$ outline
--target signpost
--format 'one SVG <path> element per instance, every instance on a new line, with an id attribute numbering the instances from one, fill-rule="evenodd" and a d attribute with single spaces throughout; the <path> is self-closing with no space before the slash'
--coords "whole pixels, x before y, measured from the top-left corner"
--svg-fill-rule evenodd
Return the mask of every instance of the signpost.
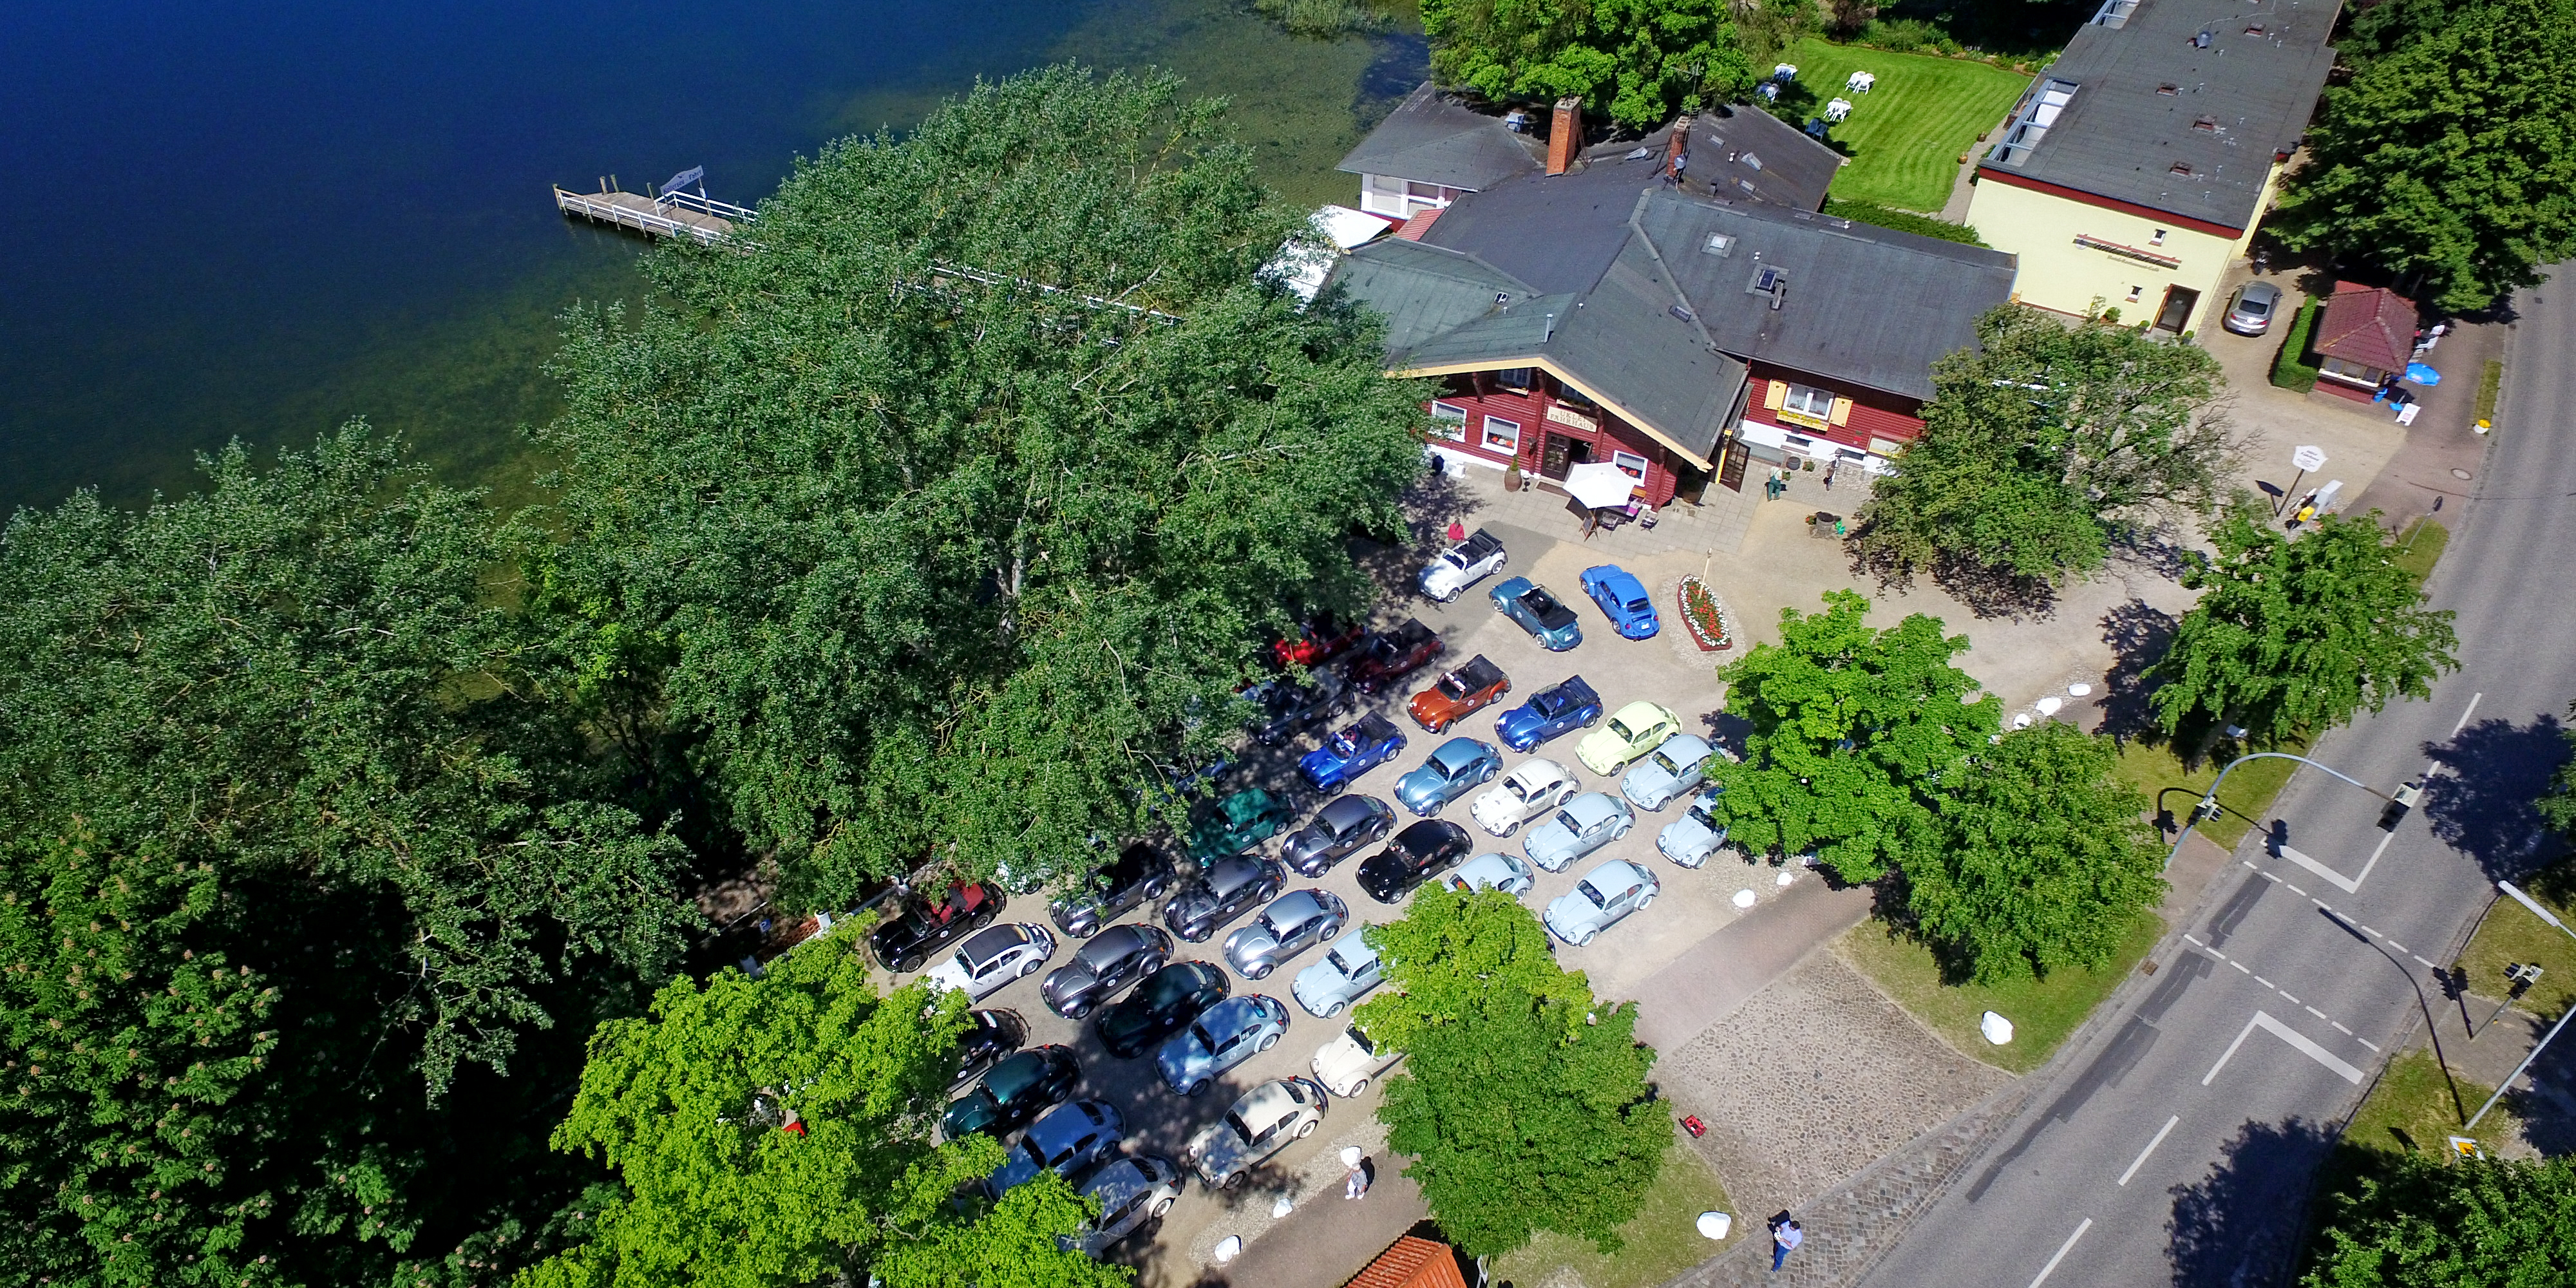
<path id="1" fill-rule="evenodd" d="M 2312 445 L 2304 445 L 2293 449 L 2292 462 L 2298 473 L 2280 501 L 2276 502 L 2275 513 L 2277 518 L 2289 497 L 2297 495 L 2298 485 L 2306 472 L 2322 468 L 2328 458 L 2320 448 Z"/>

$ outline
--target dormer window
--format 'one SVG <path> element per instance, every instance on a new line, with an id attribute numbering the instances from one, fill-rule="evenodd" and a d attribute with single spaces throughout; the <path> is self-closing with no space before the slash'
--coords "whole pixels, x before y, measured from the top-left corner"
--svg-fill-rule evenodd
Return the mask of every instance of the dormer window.
<path id="1" fill-rule="evenodd" d="M 2169 231 L 2163 228 L 2154 228 L 2148 244 L 2154 246 L 2163 246 Z"/>
<path id="2" fill-rule="evenodd" d="M 2244 34 L 2250 36 L 2261 36 L 2266 29 L 2262 22 L 2257 21 L 2248 23 L 2244 30 Z"/>
<path id="3" fill-rule="evenodd" d="M 2213 117 L 2204 116 L 2195 120 L 2192 127 L 2196 131 L 2213 134 L 2217 133 L 2220 127 L 2219 122 Z"/>
<path id="4" fill-rule="evenodd" d="M 2188 177 L 2194 173 L 2188 164 L 2177 162 L 2170 167 L 2170 173 L 2174 175 Z"/>
<path id="5" fill-rule="evenodd" d="M 2156 93 L 2161 96 L 2178 96 L 2179 88 L 2178 84 L 2159 84 Z"/>

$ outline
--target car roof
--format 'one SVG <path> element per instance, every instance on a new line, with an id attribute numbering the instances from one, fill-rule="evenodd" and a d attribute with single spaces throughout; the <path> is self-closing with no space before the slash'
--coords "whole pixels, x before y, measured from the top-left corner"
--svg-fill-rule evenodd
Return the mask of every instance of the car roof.
<path id="1" fill-rule="evenodd" d="M 1448 739 L 1432 753 L 1432 758 L 1454 767 L 1470 763 L 1484 755 L 1485 747 L 1479 740 L 1464 735 Z"/>
<path id="2" fill-rule="evenodd" d="M 1327 803 L 1317 814 L 1318 821 L 1329 821 L 1336 829 L 1361 822 L 1375 814 L 1373 798 L 1359 794 L 1345 794 Z"/>
<path id="3" fill-rule="evenodd" d="M 1676 749 L 1680 752 L 1703 758 L 1712 752 L 1711 744 L 1700 736 L 1682 732 L 1666 740 L 1658 750 Z M 1676 755 L 1675 759 L 1680 759 L 1681 755 Z"/>
<path id="4" fill-rule="evenodd" d="M 1463 878 L 1471 878 L 1476 875 L 1491 871 L 1506 875 L 1519 875 L 1509 857 L 1499 853 L 1487 853 L 1473 858 L 1457 870 L 1457 875 Z"/>
<path id="5" fill-rule="evenodd" d="M 1296 1107 L 1295 1100 L 1288 1094 L 1284 1080 L 1274 1080 L 1253 1089 L 1238 1100 L 1232 1108 L 1233 1113 L 1250 1121 L 1249 1115 L 1258 1114 L 1268 1118 Z"/>
<path id="6" fill-rule="evenodd" d="M 1570 777 L 1570 771 L 1560 763 L 1546 758 L 1533 758 L 1512 770 L 1510 777 L 1531 781 L 1534 774 L 1537 781 L 1562 781 Z"/>
<path id="7" fill-rule="evenodd" d="M 1585 578 L 1608 586 L 1615 590 L 1624 591 L 1632 589 L 1641 594 L 1645 593 L 1641 580 L 1617 565 L 1599 565 L 1585 570 Z"/>
<path id="8" fill-rule="evenodd" d="M 1447 839 L 1451 825 L 1436 819 L 1426 819 L 1408 826 L 1399 833 L 1395 840 L 1408 850 L 1420 850 L 1434 846 Z"/>
<path id="9" fill-rule="evenodd" d="M 1284 895 L 1272 903 L 1265 913 L 1276 911 L 1282 919 L 1301 920 L 1326 911 L 1322 901 L 1316 897 L 1313 891 L 1300 889 Z"/>
<path id="10" fill-rule="evenodd" d="M 1106 963 L 1146 945 L 1146 936 L 1138 926 L 1132 923 L 1122 923 L 1103 930 L 1083 946 L 1078 954 L 1088 963 Z"/>
<path id="11" fill-rule="evenodd" d="M 1565 811 L 1572 814 L 1580 821 L 1588 823 L 1615 814 L 1617 810 L 1615 800 L 1605 793 L 1595 791 L 1578 794 L 1563 807 Z"/>
<path id="12" fill-rule="evenodd" d="M 1248 854 L 1238 854 L 1221 859 L 1209 866 L 1204 879 L 1210 889 L 1230 889 L 1258 879 L 1267 872 L 1259 857 Z"/>
<path id="13" fill-rule="evenodd" d="M 1357 737 L 1369 741 L 1379 741 L 1396 735 L 1397 730 L 1382 714 L 1371 712 L 1364 715 L 1349 728 Z"/>
<path id="14" fill-rule="evenodd" d="M 1231 821 L 1242 821 L 1253 817 L 1263 809 L 1275 803 L 1269 793 L 1261 788 L 1255 787 L 1242 790 L 1228 795 L 1219 804 L 1219 812 Z"/>
<path id="15" fill-rule="evenodd" d="M 1597 866 L 1585 875 L 1584 880 L 1592 882 L 1596 889 L 1603 889 L 1605 883 L 1624 888 L 1629 885 L 1641 883 L 1648 879 L 1648 874 L 1634 864 L 1622 859 L 1611 859 Z"/>
<path id="16" fill-rule="evenodd" d="M 1613 718 L 1632 727 L 1650 723 L 1666 718 L 1668 712 L 1661 705 L 1648 700 L 1638 700 L 1625 705 L 1618 709 Z"/>
<path id="17" fill-rule="evenodd" d="M 1482 654 L 1477 654 L 1454 672 L 1469 689 L 1481 688 L 1503 682 L 1506 678 L 1503 671 Z"/>
<path id="18" fill-rule="evenodd" d="M 1023 944 L 1031 942 L 1033 937 L 1027 930 L 1015 923 L 989 927 L 968 939 L 963 949 L 964 954 L 972 960 L 987 961 Z"/>
<path id="19" fill-rule="evenodd" d="M 1040 1154 L 1049 1152 L 1049 1146 L 1069 1141 L 1098 1126 L 1086 1112 L 1082 1101 L 1066 1101 L 1047 1111 L 1028 1130 L 1028 1139 L 1039 1146 Z"/>
<path id="20" fill-rule="evenodd" d="M 1259 1010 L 1256 995 L 1243 994 L 1226 998 L 1208 1007 L 1199 1017 L 1201 1022 L 1232 1027 L 1257 1019 Z"/>
<path id="21" fill-rule="evenodd" d="M 1148 1187 L 1151 1182 L 1141 1165 L 1132 1157 L 1121 1155 L 1101 1168 L 1088 1179 L 1079 1191 L 1081 1195 L 1100 1198 L 1103 1210 L 1112 1210 L 1133 1194 Z"/>

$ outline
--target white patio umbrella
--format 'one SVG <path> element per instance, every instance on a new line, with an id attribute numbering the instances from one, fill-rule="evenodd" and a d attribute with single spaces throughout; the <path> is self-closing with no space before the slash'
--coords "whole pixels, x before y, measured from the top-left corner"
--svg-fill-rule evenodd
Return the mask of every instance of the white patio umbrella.
<path id="1" fill-rule="evenodd" d="M 1593 462 L 1576 465 L 1570 469 L 1564 482 L 1567 492 L 1587 508 L 1596 509 L 1623 507 L 1629 502 L 1631 494 L 1639 485 L 1638 480 L 1611 463 Z"/>

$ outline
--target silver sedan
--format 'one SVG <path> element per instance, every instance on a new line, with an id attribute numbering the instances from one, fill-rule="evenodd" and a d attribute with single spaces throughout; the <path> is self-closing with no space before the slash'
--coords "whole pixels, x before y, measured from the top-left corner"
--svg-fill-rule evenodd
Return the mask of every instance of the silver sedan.
<path id="1" fill-rule="evenodd" d="M 1288 893 L 1272 903 L 1251 923 L 1229 935 L 1223 952 L 1236 971 L 1250 979 L 1264 979 L 1279 965 L 1311 947 L 1332 940 L 1349 920 L 1348 908 L 1339 897 L 1318 887 Z"/>

